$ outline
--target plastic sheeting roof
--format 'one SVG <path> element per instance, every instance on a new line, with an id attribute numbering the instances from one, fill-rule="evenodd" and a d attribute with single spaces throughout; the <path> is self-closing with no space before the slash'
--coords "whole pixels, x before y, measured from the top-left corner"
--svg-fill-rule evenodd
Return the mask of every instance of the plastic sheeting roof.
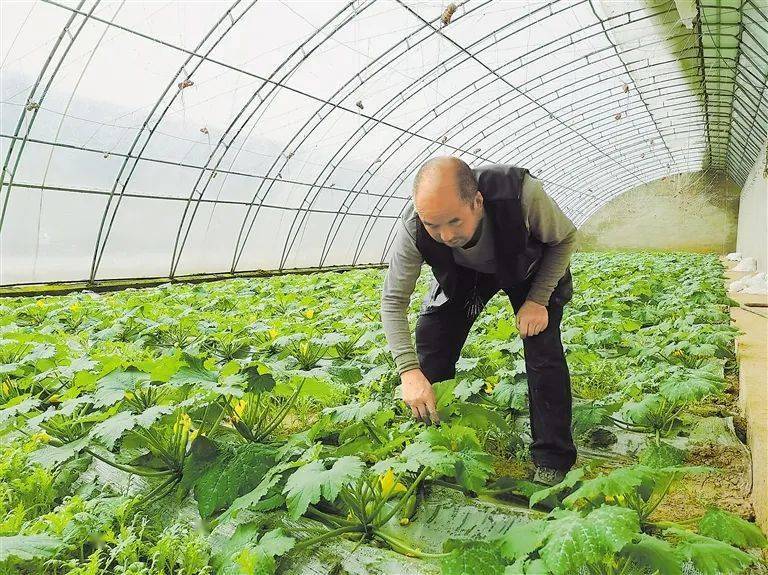
<path id="1" fill-rule="evenodd" d="M 197 273 L 374 263 L 386 261 L 398 217 L 409 198 L 413 175 L 423 161 L 440 153 L 460 156 L 471 165 L 509 163 L 528 167 L 578 226 L 615 195 L 667 175 L 710 168 L 724 171 L 741 186 L 768 133 L 768 0 L 683 0 L 655 3 L 636 0 L 470 1 L 457 4 L 448 24 L 447 3 L 398 0 L 338 2 L 255 1 L 211 2 L 72 1 L 2 2 L 1 101 L 0 284 L 135 277 L 169 277 Z"/>

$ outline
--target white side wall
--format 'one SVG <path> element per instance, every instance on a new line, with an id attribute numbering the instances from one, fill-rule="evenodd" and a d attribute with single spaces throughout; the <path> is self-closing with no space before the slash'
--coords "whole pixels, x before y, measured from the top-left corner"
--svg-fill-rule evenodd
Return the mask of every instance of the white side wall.
<path id="1" fill-rule="evenodd" d="M 756 257 L 758 265 L 758 271 L 767 272 L 768 262 L 768 181 L 766 177 L 766 148 L 768 144 L 768 139 L 763 145 L 762 151 L 752 169 L 742 190 L 740 202 L 737 237 L 737 251 L 745 256 Z"/>

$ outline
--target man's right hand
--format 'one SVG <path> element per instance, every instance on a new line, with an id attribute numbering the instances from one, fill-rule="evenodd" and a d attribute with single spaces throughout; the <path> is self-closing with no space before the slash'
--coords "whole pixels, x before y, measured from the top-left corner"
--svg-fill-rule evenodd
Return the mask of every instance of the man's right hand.
<path id="1" fill-rule="evenodd" d="M 431 384 L 420 369 L 418 368 L 401 373 L 402 391 L 402 397 L 405 403 L 410 407 L 415 418 L 429 424 L 431 419 L 434 424 L 439 424 L 439 417 L 437 413 L 435 395 Z"/>

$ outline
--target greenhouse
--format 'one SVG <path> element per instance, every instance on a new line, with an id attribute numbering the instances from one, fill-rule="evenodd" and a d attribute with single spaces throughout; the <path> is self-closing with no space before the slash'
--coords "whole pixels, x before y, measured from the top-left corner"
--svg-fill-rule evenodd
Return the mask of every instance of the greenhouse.
<path id="1" fill-rule="evenodd" d="M 0 575 L 529 575 L 768 575 L 768 0 L 3 0 L 0 11 Z"/>

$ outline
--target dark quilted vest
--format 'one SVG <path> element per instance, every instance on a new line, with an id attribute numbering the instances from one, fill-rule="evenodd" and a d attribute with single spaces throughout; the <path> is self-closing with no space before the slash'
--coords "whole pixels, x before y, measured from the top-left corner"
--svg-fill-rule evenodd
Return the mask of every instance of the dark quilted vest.
<path id="1" fill-rule="evenodd" d="M 484 204 L 487 220 L 493 227 L 495 245 L 496 275 L 502 288 L 522 285 L 534 273 L 543 252 L 543 243 L 529 234 L 524 221 L 521 205 L 523 177 L 529 170 L 511 165 L 497 164 L 478 167 L 473 169 Z M 418 219 L 416 245 L 448 299 L 466 294 L 475 278 L 474 271 L 456 264 L 450 247 L 433 239 Z"/>

